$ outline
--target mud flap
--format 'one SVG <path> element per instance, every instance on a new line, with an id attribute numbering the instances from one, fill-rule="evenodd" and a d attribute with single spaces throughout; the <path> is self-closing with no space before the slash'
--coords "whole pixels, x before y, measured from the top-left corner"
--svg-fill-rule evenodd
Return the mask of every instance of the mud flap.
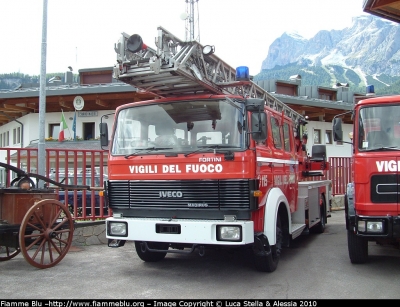
<path id="1" fill-rule="evenodd" d="M 254 236 L 254 243 L 253 247 L 254 255 L 259 256 L 269 256 L 271 253 L 271 248 L 267 237 L 262 233 L 256 233 Z"/>

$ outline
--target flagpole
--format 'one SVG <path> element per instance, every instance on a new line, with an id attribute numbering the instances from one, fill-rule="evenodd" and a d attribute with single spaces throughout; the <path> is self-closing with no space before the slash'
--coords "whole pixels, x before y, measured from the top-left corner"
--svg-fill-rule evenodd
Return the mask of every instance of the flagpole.
<path id="1" fill-rule="evenodd" d="M 49 175 L 49 170 L 46 170 L 45 160 L 46 156 L 45 143 L 46 104 L 46 62 L 47 40 L 47 12 L 48 0 L 43 0 L 42 32 L 41 49 L 40 81 L 39 106 L 39 138 L 38 149 L 37 172 L 39 175 L 46 176 L 46 171 Z M 39 179 L 37 183 L 37 188 L 43 188 L 45 182 Z M 27 168 L 27 172 L 31 172 L 31 170 Z"/>

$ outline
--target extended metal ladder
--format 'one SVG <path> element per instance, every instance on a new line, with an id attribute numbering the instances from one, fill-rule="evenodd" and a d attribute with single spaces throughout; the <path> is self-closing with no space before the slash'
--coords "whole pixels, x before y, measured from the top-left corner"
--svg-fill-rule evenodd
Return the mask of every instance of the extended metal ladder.
<path id="1" fill-rule="evenodd" d="M 150 92 L 159 97 L 166 97 L 197 94 L 232 94 L 244 97 L 263 98 L 269 107 L 285 114 L 297 123 L 305 121 L 304 117 L 251 81 L 236 81 L 236 70 L 227 64 L 214 54 L 204 54 L 202 45 L 196 41 L 186 42 L 182 41 L 162 27 L 158 27 L 158 35 L 155 41 L 157 51 L 145 45 L 139 35 L 129 35 L 124 32 L 115 47 L 117 55 L 117 63 L 113 70 L 113 77 L 123 82 L 145 91 Z"/>

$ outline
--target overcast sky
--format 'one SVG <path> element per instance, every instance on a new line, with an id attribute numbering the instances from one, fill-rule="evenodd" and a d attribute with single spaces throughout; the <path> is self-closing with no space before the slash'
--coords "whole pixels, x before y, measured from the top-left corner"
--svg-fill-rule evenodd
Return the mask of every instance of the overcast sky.
<path id="1" fill-rule="evenodd" d="M 162 26 L 179 38 L 185 40 L 185 23 L 180 17 L 186 10 L 187 4 L 184 0 L 48 0 L 47 13 L 47 45 L 46 73 L 65 72 L 68 66 L 72 66 L 76 74 L 79 69 L 114 66 L 116 62 L 114 44 L 118 41 L 121 32 L 140 35 L 145 43 L 153 48 L 158 26 Z M 233 67 L 248 66 L 252 75 L 259 74 L 263 60 L 267 57 L 269 46 L 285 32 L 296 32 L 308 39 L 312 37 L 320 30 L 344 29 L 351 26 L 353 17 L 365 14 L 362 10 L 363 0 L 198 0 L 199 16 L 200 43 L 214 45 L 216 55 Z M 1 50 L 0 55 L 0 73 L 20 72 L 25 74 L 40 75 L 43 16 L 43 0 L 1 0 L 0 23 Z"/>

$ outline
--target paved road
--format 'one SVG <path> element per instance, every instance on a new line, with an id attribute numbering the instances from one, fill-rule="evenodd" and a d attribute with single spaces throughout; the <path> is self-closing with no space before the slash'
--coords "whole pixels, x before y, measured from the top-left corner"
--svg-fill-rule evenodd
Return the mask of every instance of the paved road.
<path id="1" fill-rule="evenodd" d="M 247 252 L 210 251 L 203 258 L 196 254 L 188 256 L 173 254 L 168 255 L 164 261 L 157 263 L 144 263 L 137 257 L 133 244 L 128 244 L 121 248 L 113 249 L 103 245 L 95 245 L 84 247 L 73 247 L 59 264 L 49 269 L 40 270 L 27 263 L 21 254 L 11 260 L 0 263 L 0 299 L 147 299 L 343 299 L 354 298 L 371 299 L 400 298 L 400 253 L 398 249 L 370 245 L 370 260 L 368 264 L 360 265 L 352 265 L 348 259 L 346 233 L 344 223 L 344 211 L 334 211 L 323 234 L 303 236 L 294 241 L 291 248 L 284 250 L 277 270 L 272 273 L 263 273 L 256 271 L 251 261 L 251 255 Z"/>

